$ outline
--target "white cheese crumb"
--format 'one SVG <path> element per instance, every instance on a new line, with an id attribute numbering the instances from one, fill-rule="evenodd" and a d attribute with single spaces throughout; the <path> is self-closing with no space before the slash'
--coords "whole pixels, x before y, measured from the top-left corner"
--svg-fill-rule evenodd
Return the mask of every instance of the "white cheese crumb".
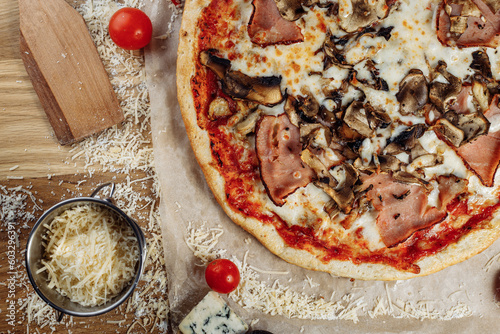
<path id="1" fill-rule="evenodd" d="M 10 180 L 21 180 L 25 178 L 22 176 L 7 176 L 7 179 Z"/>

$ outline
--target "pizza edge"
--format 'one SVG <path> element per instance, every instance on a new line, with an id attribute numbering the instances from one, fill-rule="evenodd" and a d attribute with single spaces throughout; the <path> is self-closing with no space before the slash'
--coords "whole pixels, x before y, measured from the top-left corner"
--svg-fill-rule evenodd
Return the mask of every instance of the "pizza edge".
<path id="1" fill-rule="evenodd" d="M 297 249 L 288 246 L 273 226 L 264 224 L 256 219 L 247 217 L 233 210 L 226 200 L 224 179 L 213 165 L 213 160 L 207 132 L 198 127 L 197 118 L 191 87 L 191 79 L 195 72 L 197 45 L 197 22 L 205 6 L 209 4 L 211 0 L 187 0 L 184 9 L 179 38 L 177 65 L 177 91 L 182 116 L 190 142 L 196 158 L 204 174 L 205 178 L 217 201 L 231 220 L 252 235 L 270 251 L 287 262 L 310 270 L 323 271 L 339 276 L 365 280 L 396 280 L 407 279 L 431 274 L 468 259 L 489 247 L 500 235 L 500 214 L 496 214 L 491 220 L 482 222 L 485 228 L 472 231 L 462 237 L 459 241 L 432 255 L 421 259 L 416 263 L 421 269 L 420 273 L 415 274 L 398 270 L 389 265 L 369 263 L 354 264 L 350 261 L 331 260 L 327 263 L 323 262 L 307 250 Z"/>

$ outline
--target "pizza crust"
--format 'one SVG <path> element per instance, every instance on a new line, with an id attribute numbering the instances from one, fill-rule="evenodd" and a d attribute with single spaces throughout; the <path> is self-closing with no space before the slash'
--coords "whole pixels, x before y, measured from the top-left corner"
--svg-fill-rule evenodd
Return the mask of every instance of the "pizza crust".
<path id="1" fill-rule="evenodd" d="M 178 98 L 187 133 L 197 160 L 216 199 L 231 220 L 258 239 L 268 250 L 289 263 L 308 269 L 327 272 L 335 275 L 365 280 L 395 280 L 408 279 L 433 273 L 452 265 L 463 261 L 481 252 L 490 246 L 500 235 L 500 216 L 496 213 L 494 218 L 489 222 L 483 222 L 484 229 L 474 230 L 436 254 L 423 258 L 415 263 L 422 269 L 416 274 L 398 270 L 389 265 L 368 263 L 355 264 L 350 261 L 343 261 L 335 260 L 325 263 L 309 251 L 288 247 L 274 227 L 234 211 L 227 202 L 223 178 L 214 165 L 208 134 L 198 126 L 196 113 L 190 80 L 194 74 L 197 54 L 197 22 L 202 12 L 203 8 L 209 4 L 210 0 L 187 0 L 185 5 L 180 34 L 177 64 L 177 82 Z"/>

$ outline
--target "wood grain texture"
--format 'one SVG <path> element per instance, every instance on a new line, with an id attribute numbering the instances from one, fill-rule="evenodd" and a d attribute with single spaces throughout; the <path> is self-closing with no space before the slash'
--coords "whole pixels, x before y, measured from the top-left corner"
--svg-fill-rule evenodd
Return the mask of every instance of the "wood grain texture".
<path id="1" fill-rule="evenodd" d="M 71 147 L 59 145 L 26 72 L 18 52 L 19 40 L 15 40 L 14 44 L 3 44 L 5 41 L 0 33 L 0 49 L 18 58 L 6 58 L 0 59 L 0 132 L 1 136 L 0 145 L 0 180 L 9 177 L 22 177 L 26 178 L 39 177 L 45 177 L 49 174 L 73 174 L 83 170 L 83 161 L 72 161 L 70 152 Z M 12 34 L 19 38 L 18 27 L 12 19 Z M 2 11 L 7 0 L 0 0 L 0 12 Z M 15 54 L 7 51 L 12 49 L 16 50 Z M 14 170 L 9 170 L 16 166 L 20 166 Z M 0 21 L 8 15 L 0 17 Z M 10 0 L 9 3 L 16 3 Z"/>
<path id="2" fill-rule="evenodd" d="M 115 174 L 111 173 L 102 173 L 94 176 L 85 183 L 79 183 L 87 177 L 83 174 L 54 176 L 51 180 L 43 178 L 24 180 L 18 180 L 0 181 L 0 185 L 10 189 L 20 186 L 26 189 L 30 188 L 36 199 L 36 203 L 39 208 L 35 208 L 33 203 L 28 197 L 25 201 L 26 206 L 23 212 L 33 212 L 33 219 L 27 219 L 21 216 L 17 217 L 13 226 L 18 243 L 14 247 L 15 256 L 13 266 L 8 263 L 11 258 L 7 252 L 12 249 L 9 244 L 8 224 L 0 220 L 0 264 L 0 282 L 2 286 L 0 290 L 0 333 L 71 333 L 75 334 L 92 332 L 97 333 L 125 333 L 138 320 L 141 325 L 134 325 L 133 333 L 156 333 L 153 323 L 149 319 L 144 326 L 144 321 L 148 316 L 147 314 L 137 318 L 133 312 L 137 311 L 132 306 L 127 313 L 127 301 L 117 309 L 100 316 L 88 318 L 73 317 L 73 324 L 65 324 L 71 321 L 69 316 L 65 316 L 63 323 L 54 326 L 54 331 L 48 327 L 41 328 L 34 322 L 28 323 L 28 317 L 25 310 L 20 307 L 29 295 L 33 295 L 34 291 L 27 278 L 24 266 L 24 251 L 30 230 L 43 212 L 64 199 L 90 195 L 97 185 L 110 181 Z M 143 217 L 149 216 L 150 207 L 145 207 L 133 214 L 132 218 L 140 225 L 148 239 L 150 234 L 146 231 L 147 221 Z M 133 188 L 143 196 L 152 196 L 150 187 L 144 190 L 138 182 Z M 144 288 L 151 283 L 143 280 L 139 282 L 138 291 Z M 125 181 L 126 175 L 120 175 L 113 181 L 120 183 Z M 10 300 L 14 300 L 13 313 L 9 310 Z M 141 178 L 147 175 L 138 173 L 132 178 Z M 15 319 L 14 323 L 10 323 L 11 318 Z M 158 297 L 150 294 L 149 298 Z M 9 287 L 10 282 L 16 283 Z M 9 195 L 13 192 L 8 190 Z"/>
<path id="3" fill-rule="evenodd" d="M 22 62 L 19 50 L 19 20 L 17 0 L 0 0 L 0 191 L 0 195 L 6 195 L 2 189 L 11 189 L 21 186 L 25 189 L 30 189 L 36 198 L 36 203 L 42 209 L 33 209 L 34 205 L 28 197 L 23 212 L 33 212 L 33 219 L 17 218 L 15 226 L 17 241 L 15 256 L 15 275 L 11 274 L 7 251 L 9 238 L 7 223 L 2 219 L 3 207 L 0 202 L 0 333 L 108 333 L 126 333 L 131 327 L 131 333 L 157 333 L 158 330 L 150 319 L 156 314 L 146 314 L 136 317 L 134 308 L 127 309 L 127 303 L 114 311 L 94 318 L 73 318 L 72 324 L 65 325 L 71 319 L 65 318 L 65 323 L 50 328 L 37 326 L 35 322 L 28 323 L 27 315 L 20 305 L 28 295 L 33 295 L 33 290 L 27 279 L 24 267 L 24 250 L 30 229 L 42 212 L 63 199 L 89 195 L 97 184 L 112 180 L 118 184 L 124 182 L 127 177 L 133 180 L 144 178 L 146 174 L 140 172 L 129 175 L 120 174 L 96 170 L 91 177 L 84 174 L 84 163 L 81 159 L 71 160 L 71 147 L 59 145 Z M 148 223 L 151 207 L 143 202 L 140 209 L 131 216 L 142 227 L 149 241 L 151 234 L 144 229 Z M 143 198 L 152 197 L 152 179 L 146 181 L 134 183 L 134 190 Z M 10 300 L 15 300 L 15 321 L 12 327 L 8 319 Z M 9 280 L 15 278 L 15 298 L 9 298 Z M 153 282 L 141 281 L 137 290 L 140 291 Z M 82 0 L 66 0 L 74 6 Z M 24 177 L 24 179 L 9 179 L 9 177 Z M 148 294 L 145 299 L 158 297 Z M 10 194 L 14 190 L 5 190 Z"/>
<path id="4" fill-rule="evenodd" d="M 61 144 L 68 144 L 103 130 L 123 120 L 123 114 L 102 63 L 82 17 L 69 5 L 63 0 L 19 0 L 20 14 L 20 53 L 37 94 L 57 137 Z"/>

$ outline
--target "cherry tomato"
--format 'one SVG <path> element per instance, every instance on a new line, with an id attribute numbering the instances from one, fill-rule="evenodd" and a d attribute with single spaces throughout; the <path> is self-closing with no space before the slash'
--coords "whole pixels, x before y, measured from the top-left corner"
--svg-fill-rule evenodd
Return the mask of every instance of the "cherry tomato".
<path id="1" fill-rule="evenodd" d="M 237 267 L 232 261 L 225 259 L 218 259 L 209 263 L 205 271 L 205 278 L 207 283 L 211 289 L 219 293 L 225 294 L 234 291 L 238 285 L 240 281 L 240 275 L 239 271 Z"/>
<path id="2" fill-rule="evenodd" d="M 117 46 L 127 50 L 135 50 L 140 49 L 147 45 L 150 41 L 152 36 L 152 25 L 151 21 L 147 15 L 139 9 L 126 7 L 118 10 L 111 18 L 109 24 L 109 33 L 111 38 Z"/>

